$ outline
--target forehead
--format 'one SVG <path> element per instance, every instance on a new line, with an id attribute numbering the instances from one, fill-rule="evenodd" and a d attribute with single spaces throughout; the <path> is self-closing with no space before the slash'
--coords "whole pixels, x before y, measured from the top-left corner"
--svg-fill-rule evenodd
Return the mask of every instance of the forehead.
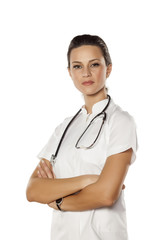
<path id="1" fill-rule="evenodd" d="M 71 63 L 73 61 L 78 61 L 82 62 L 84 61 L 88 61 L 92 59 L 102 59 L 100 60 L 104 59 L 101 49 L 97 46 L 88 45 L 85 45 L 81 46 L 77 48 L 72 49 L 70 56 Z"/>

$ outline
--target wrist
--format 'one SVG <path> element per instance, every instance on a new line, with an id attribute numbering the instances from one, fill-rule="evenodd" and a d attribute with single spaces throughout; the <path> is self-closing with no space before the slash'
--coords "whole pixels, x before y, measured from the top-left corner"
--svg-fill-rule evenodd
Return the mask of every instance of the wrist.
<path id="1" fill-rule="evenodd" d="M 57 210 L 58 210 L 62 211 L 61 207 L 62 201 L 63 203 L 63 198 L 60 198 L 55 201 L 56 202 Z"/>

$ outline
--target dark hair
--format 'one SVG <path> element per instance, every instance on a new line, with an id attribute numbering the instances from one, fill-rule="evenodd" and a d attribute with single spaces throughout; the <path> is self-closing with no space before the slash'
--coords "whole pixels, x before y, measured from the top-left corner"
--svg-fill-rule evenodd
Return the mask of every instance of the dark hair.
<path id="1" fill-rule="evenodd" d="M 83 34 L 85 35 L 79 35 L 73 38 L 70 43 L 67 54 L 68 64 L 68 68 L 70 68 L 70 56 L 72 49 L 77 48 L 84 45 L 90 45 L 97 46 L 101 49 L 103 56 L 105 60 L 106 66 L 107 66 L 112 63 L 108 49 L 107 45 L 106 44 L 99 36 L 95 35 Z"/>

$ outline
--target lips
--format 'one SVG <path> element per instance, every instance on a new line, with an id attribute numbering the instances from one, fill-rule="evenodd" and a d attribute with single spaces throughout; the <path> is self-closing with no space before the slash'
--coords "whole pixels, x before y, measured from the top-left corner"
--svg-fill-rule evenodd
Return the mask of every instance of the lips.
<path id="1" fill-rule="evenodd" d="M 94 83 L 93 81 L 86 81 L 82 83 L 83 85 L 88 86 Z"/>

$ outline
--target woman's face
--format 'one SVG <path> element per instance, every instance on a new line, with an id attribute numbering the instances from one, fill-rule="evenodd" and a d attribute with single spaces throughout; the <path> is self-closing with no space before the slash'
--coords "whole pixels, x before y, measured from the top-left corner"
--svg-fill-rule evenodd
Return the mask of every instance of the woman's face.
<path id="1" fill-rule="evenodd" d="M 100 90 L 105 88 L 105 82 L 111 71 L 112 65 L 106 66 L 105 60 L 102 54 L 101 49 L 97 46 L 87 45 L 83 45 L 83 46 L 76 48 L 75 48 L 71 51 L 70 58 L 70 64 L 69 73 L 73 81 L 76 88 L 85 95 L 91 95 L 95 94 L 100 91 Z"/>

